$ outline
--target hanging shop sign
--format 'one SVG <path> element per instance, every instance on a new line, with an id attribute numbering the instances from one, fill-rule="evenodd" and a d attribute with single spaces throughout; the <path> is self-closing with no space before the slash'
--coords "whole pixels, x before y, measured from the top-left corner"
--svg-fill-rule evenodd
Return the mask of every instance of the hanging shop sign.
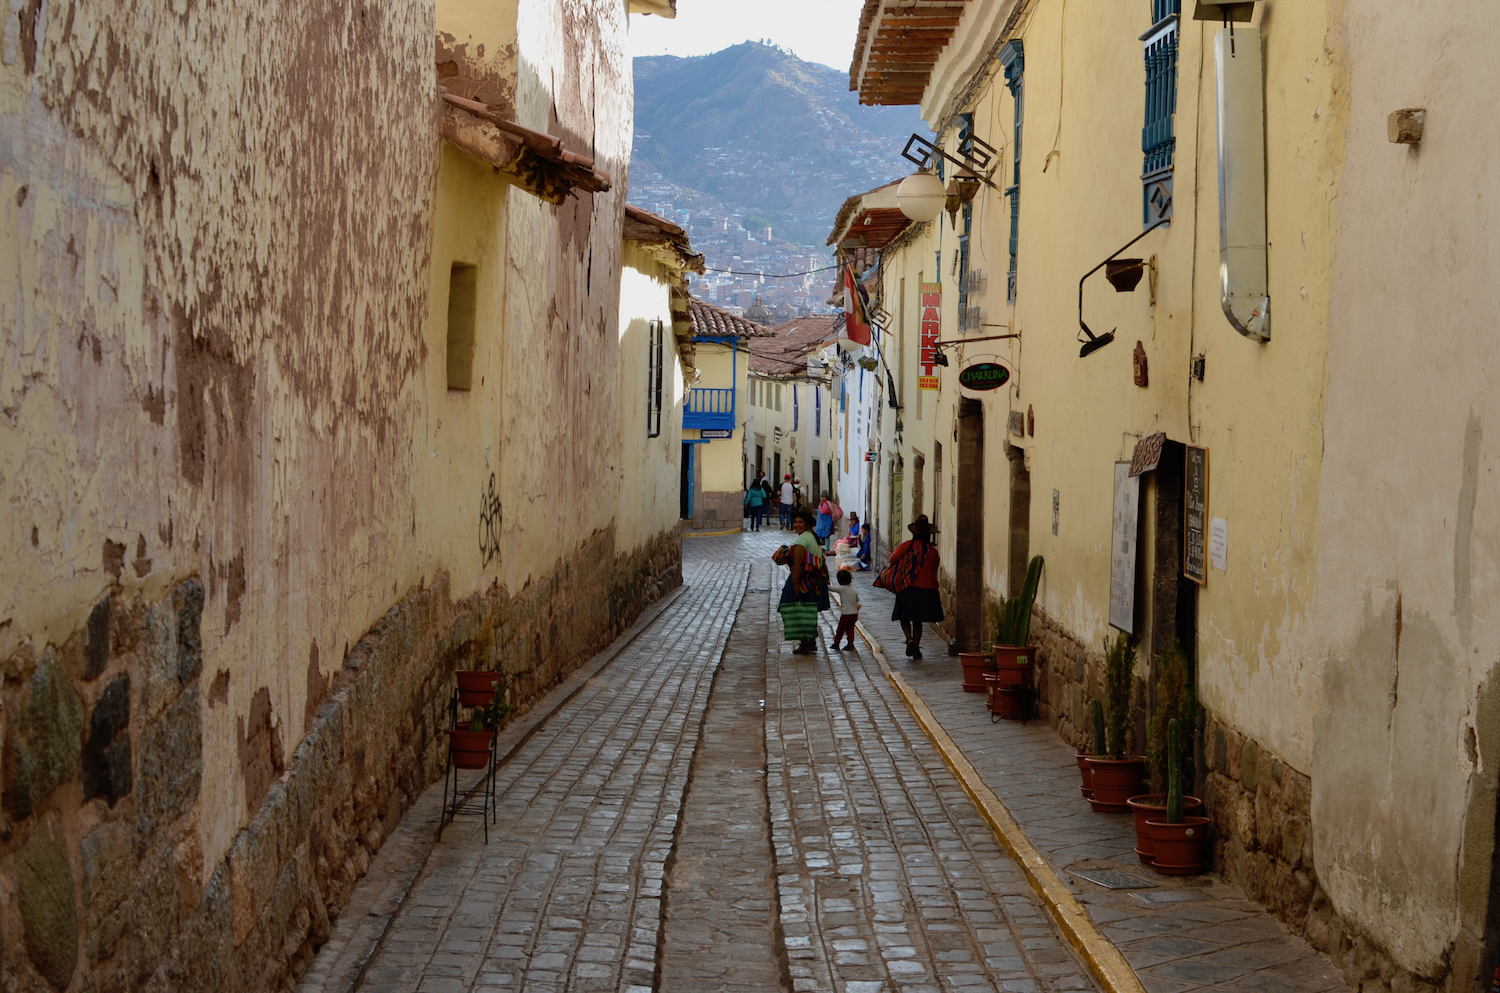
<path id="1" fill-rule="evenodd" d="M 867 451 L 865 454 L 865 461 L 868 463 L 873 463 L 878 461 L 878 453 L 874 451 Z"/>
<path id="2" fill-rule="evenodd" d="M 1206 448 L 1188 445 L 1186 449 L 1186 458 L 1184 480 L 1184 549 L 1183 576 L 1200 585 L 1206 584 L 1206 545 L 1205 540 L 1208 504 L 1208 453 Z"/>
<path id="3" fill-rule="evenodd" d="M 965 366 L 960 372 L 958 378 L 959 384 L 963 389 L 974 392 L 987 392 L 1001 388 L 1011 381 L 1011 370 L 1005 365 L 991 357 L 986 356 Z"/>
<path id="4" fill-rule="evenodd" d="M 918 378 L 918 389 L 936 391 L 940 388 L 939 379 L 934 370 L 937 363 L 937 344 L 940 334 L 941 283 L 921 283 L 921 309 L 919 362 L 923 372 Z"/>

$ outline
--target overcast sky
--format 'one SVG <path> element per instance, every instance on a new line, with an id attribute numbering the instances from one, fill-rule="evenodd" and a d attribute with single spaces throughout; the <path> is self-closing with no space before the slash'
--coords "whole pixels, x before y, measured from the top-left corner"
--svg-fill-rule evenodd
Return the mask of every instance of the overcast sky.
<path id="1" fill-rule="evenodd" d="M 709 54 L 748 40 L 767 40 L 809 62 L 820 63 L 846 73 L 849 67 L 861 6 L 861 0 L 678 0 L 675 20 L 637 14 L 630 15 L 630 47 L 633 56 L 661 55 L 692 56 Z"/>

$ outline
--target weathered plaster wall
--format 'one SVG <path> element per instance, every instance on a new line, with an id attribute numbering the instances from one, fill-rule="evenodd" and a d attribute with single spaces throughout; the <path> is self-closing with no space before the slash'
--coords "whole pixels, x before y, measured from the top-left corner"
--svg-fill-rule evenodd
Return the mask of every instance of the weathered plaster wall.
<path id="1" fill-rule="evenodd" d="M 0 535 L 0 657 L 5 819 L 0 835 L 0 919 L 6 980 L 18 988 L 267 988 L 292 978 L 404 806 L 441 766 L 438 726 L 452 668 L 484 662 L 502 669 L 512 701 L 524 707 L 680 578 L 680 552 L 671 522 L 620 523 L 619 231 L 632 116 L 623 9 L 617 3 L 524 3 L 496 45 L 463 66 L 488 86 L 512 79 L 517 118 L 598 159 L 617 187 L 552 208 L 439 142 L 431 5 L 219 8 L 89 3 L 12 7 L 0 71 L 0 207 L 9 235 L 0 263 L 0 316 L 7 331 L 0 377 L 0 490 L 8 510 Z M 447 278 L 454 259 L 481 265 L 475 389 L 458 395 L 445 384 Z"/>
<path id="2" fill-rule="evenodd" d="M 1500 145 L 1493 128 L 1475 126 L 1500 116 L 1500 74 L 1479 41 L 1500 31 L 1500 11 L 1450 3 L 1410 10 L 1354 0 L 1340 6 L 1339 42 L 1347 53 L 1348 153 L 1337 201 L 1338 249 L 1332 274 L 1324 470 L 1319 495 L 1319 595 L 1315 611 L 1326 674 L 1311 768 L 1314 844 L 1321 881 L 1353 937 L 1384 947 L 1399 968 L 1433 976 L 1453 965 L 1452 989 L 1470 989 L 1484 939 L 1493 847 L 1496 713 L 1483 705 L 1483 690 L 1500 658 L 1500 632 L 1487 616 L 1500 594 L 1500 526 L 1495 515 L 1499 403 L 1492 383 L 1500 352 L 1485 326 L 1500 303 L 1496 161 Z M 1407 107 L 1427 108 L 1424 139 L 1415 147 L 1387 141 L 1386 115 Z"/>

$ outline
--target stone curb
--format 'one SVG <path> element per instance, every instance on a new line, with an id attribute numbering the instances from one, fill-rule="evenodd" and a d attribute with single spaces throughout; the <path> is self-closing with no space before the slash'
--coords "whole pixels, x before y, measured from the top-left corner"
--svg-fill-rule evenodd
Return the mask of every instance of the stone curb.
<path id="1" fill-rule="evenodd" d="M 683 532 L 682 537 L 689 538 L 710 537 L 741 533 L 743 532 L 743 528 L 734 528 L 725 530 L 713 531 Z"/>
<path id="2" fill-rule="evenodd" d="M 986 784 L 939 723 L 918 693 L 890 666 L 879 643 L 861 623 L 856 626 L 870 647 L 884 672 L 1007 851 L 1016 860 L 1068 943 L 1080 954 L 1105 993 L 1147 993 L 1118 948 L 1098 931 L 1081 905 L 1027 837 L 995 793 Z"/>
<path id="3" fill-rule="evenodd" d="M 540 700 L 536 706 L 509 725 L 497 736 L 496 751 L 506 750 L 496 758 L 496 769 L 508 762 L 559 710 L 576 696 L 590 680 L 613 661 L 689 588 L 685 581 L 644 610 L 635 623 L 621 634 L 607 647 L 577 669 Z M 348 982 L 340 988 L 346 993 L 359 990 L 363 986 L 368 968 L 384 944 L 390 928 L 399 915 L 416 880 L 420 877 L 438 841 L 437 834 L 428 830 L 429 839 L 419 858 L 413 860 L 417 867 L 402 887 L 394 902 L 381 908 L 383 919 L 378 926 L 378 933 L 367 936 L 367 945 L 358 955 L 357 966 Z M 469 789 L 470 795 L 484 782 L 479 783 Z M 430 784 L 423 792 L 429 793 L 435 784 Z"/>

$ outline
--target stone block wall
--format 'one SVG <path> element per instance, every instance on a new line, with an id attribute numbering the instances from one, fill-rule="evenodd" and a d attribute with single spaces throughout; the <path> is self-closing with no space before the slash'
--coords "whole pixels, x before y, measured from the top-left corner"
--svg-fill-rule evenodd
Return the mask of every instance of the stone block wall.
<path id="1" fill-rule="evenodd" d="M 694 509 L 693 526 L 698 529 L 719 530 L 741 527 L 746 514 L 743 507 L 744 491 L 705 491 L 697 494 Z"/>
<path id="2" fill-rule="evenodd" d="M 1441 989 L 1461 989 L 1446 984 L 1447 976 L 1419 977 L 1401 970 L 1379 948 L 1340 916 L 1318 883 L 1313 854 L 1311 824 L 1311 780 L 1258 743 L 1208 713 L 1196 753 L 1197 785 L 1214 828 L 1213 869 L 1264 907 L 1342 970 L 1350 987 L 1363 993 L 1434 993 Z M 1037 657 L 1040 712 L 1065 741 L 1077 750 L 1091 750 L 1093 733 L 1088 701 L 1104 697 L 1103 650 L 1089 648 L 1038 608 L 1033 615 L 1032 641 L 1039 646 Z M 1144 687 L 1138 662 L 1136 686 L 1136 746 L 1144 746 Z"/>
<path id="3" fill-rule="evenodd" d="M 205 793 L 201 757 L 204 727 L 224 705 L 219 678 L 204 675 L 200 631 L 204 587 L 194 577 L 154 604 L 116 593 L 98 602 L 84 627 L 61 644 L 19 651 L 0 668 L 0 705 L 4 713 L 0 840 L 0 989 L 25 993 L 53 990 L 146 991 L 213 989 L 222 993 L 292 988 L 380 847 L 421 790 L 441 776 L 453 669 L 478 667 L 502 670 L 506 695 L 521 712 L 637 618 L 644 607 L 681 582 L 680 543 L 674 528 L 634 551 L 615 553 L 612 529 L 595 537 L 547 578 L 513 595 L 497 587 L 454 601 L 445 575 L 406 594 L 353 646 L 325 693 L 304 738 L 288 756 L 268 716 L 236 722 L 246 780 L 259 800 L 225 860 L 206 867 L 197 828 Z"/>

